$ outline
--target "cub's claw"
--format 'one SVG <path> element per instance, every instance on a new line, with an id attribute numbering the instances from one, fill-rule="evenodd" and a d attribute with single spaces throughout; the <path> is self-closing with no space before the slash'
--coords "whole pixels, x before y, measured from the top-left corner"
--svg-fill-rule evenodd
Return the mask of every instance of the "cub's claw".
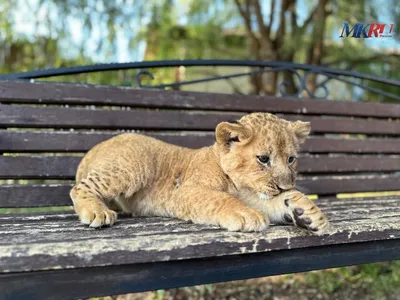
<path id="1" fill-rule="evenodd" d="M 93 208 L 82 208 L 81 212 L 79 213 L 79 217 L 82 223 L 88 225 L 93 228 L 98 228 L 106 225 L 108 226 L 112 226 L 115 222 L 117 219 L 117 213 L 105 207 L 97 207 Z"/>

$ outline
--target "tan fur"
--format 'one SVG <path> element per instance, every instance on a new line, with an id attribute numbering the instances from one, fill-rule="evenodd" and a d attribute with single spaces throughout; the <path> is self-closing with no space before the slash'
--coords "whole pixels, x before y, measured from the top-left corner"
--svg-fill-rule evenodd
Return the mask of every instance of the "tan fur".
<path id="1" fill-rule="evenodd" d="M 290 122 L 266 113 L 255 113 L 243 117 L 235 123 L 221 122 L 216 129 L 216 143 L 212 146 L 194 150 L 168 144 L 152 138 L 132 133 L 123 134 L 101 143 L 90 150 L 79 165 L 76 177 L 76 183 L 71 192 L 75 210 L 82 223 L 95 227 L 113 224 L 117 218 L 116 210 L 138 216 L 159 216 L 174 217 L 199 223 L 218 225 L 229 230 L 258 231 L 265 230 L 271 222 L 278 224 L 292 223 L 319 233 L 325 231 L 328 225 L 326 217 L 305 195 L 293 189 L 295 180 L 297 160 L 289 164 L 288 157 L 296 157 L 300 144 L 305 141 L 310 131 L 310 124 L 305 122 Z M 269 156 L 269 163 L 261 163 L 259 156 Z"/>

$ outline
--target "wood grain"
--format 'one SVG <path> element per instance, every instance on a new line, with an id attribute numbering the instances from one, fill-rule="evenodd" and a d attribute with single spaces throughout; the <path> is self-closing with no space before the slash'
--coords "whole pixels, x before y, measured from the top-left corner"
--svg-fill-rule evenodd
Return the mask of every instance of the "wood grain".
<path id="1" fill-rule="evenodd" d="M 111 132 L 98 131 L 93 132 L 89 131 L 80 132 L 60 131 L 14 131 L 0 130 L 0 151 L 7 152 L 85 152 L 100 142 L 122 133 L 121 131 Z M 384 153 L 392 154 L 400 153 L 400 139 L 391 138 L 369 139 L 345 139 L 313 136 L 309 138 L 301 148 L 301 152 L 306 153 Z M 153 132 L 145 131 L 141 133 L 161 140 L 176 145 L 192 148 L 199 148 L 212 145 L 215 140 L 213 131 L 193 132 L 188 131 L 166 132 Z"/>
<path id="2" fill-rule="evenodd" d="M 400 156 L 396 155 L 339 155 L 335 156 L 329 155 L 305 155 L 299 157 L 299 163 L 298 170 L 300 174 L 332 174 L 366 172 L 394 172 L 400 170 Z M 82 158 L 81 156 L 0 156 L 0 179 L 74 179 L 78 165 Z"/>
<path id="3" fill-rule="evenodd" d="M 53 83 L 0 82 L 0 102 L 7 103 L 67 104 L 128 106 L 135 107 L 172 108 L 178 108 L 208 110 L 221 110 L 246 112 L 263 111 L 275 113 L 312 114 L 317 114 L 372 117 L 395 118 L 400 118 L 400 106 L 395 104 L 369 103 L 358 103 L 347 101 L 333 101 L 309 99 L 304 100 L 281 97 L 241 95 L 172 91 L 166 92 L 162 90 L 146 90 L 127 87 L 119 87 L 84 85 L 78 85 Z"/>
<path id="4" fill-rule="evenodd" d="M 318 176 L 301 178 L 296 181 L 296 188 L 303 192 L 308 194 L 329 195 L 334 195 L 338 193 L 373 192 L 382 191 L 399 191 L 400 176 L 392 175 L 393 176 L 383 175 L 370 175 L 368 176 L 346 176 L 324 177 Z M 68 183 L 60 183 L 56 184 L 26 184 L 0 185 L 0 208 L 27 207 L 60 206 L 71 205 L 69 194 L 72 184 Z"/>
<path id="5" fill-rule="evenodd" d="M 167 110 L 153 110 L 137 109 L 127 110 L 85 109 L 58 107 L 47 107 L 15 106 L 0 104 L 0 128 L 16 127 L 21 128 L 54 128 L 97 129 L 112 129 L 183 130 L 195 130 L 199 131 L 214 130 L 218 123 L 225 121 L 235 121 L 244 115 L 243 113 L 225 112 L 210 112 Z M 382 134 L 399 136 L 400 132 L 400 120 L 357 119 L 338 117 L 322 117 L 299 115 L 278 115 L 290 121 L 302 120 L 312 122 L 312 133 L 353 133 L 378 135 Z"/>
<path id="6" fill-rule="evenodd" d="M 173 219 L 155 218 L 122 218 L 114 227 L 97 230 L 91 229 L 79 224 L 77 218 L 70 214 L 64 214 L 59 217 L 55 214 L 30 216 L 26 219 L 22 218 L 0 219 L 0 269 L 2 273 L 65 268 L 93 267 L 126 264 L 180 260 L 266 252 L 278 250 L 293 249 L 368 241 L 377 241 L 395 239 L 400 239 L 400 197 L 387 197 L 383 200 L 392 205 L 386 208 L 360 211 L 356 204 L 347 208 L 343 205 L 334 206 L 326 211 L 332 224 L 329 234 L 322 236 L 314 236 L 302 230 L 289 226 L 271 226 L 266 233 L 250 233 L 230 232 L 211 226 L 197 225 Z M 368 203 L 377 208 L 382 199 L 376 199 L 377 203 L 370 199 Z"/>

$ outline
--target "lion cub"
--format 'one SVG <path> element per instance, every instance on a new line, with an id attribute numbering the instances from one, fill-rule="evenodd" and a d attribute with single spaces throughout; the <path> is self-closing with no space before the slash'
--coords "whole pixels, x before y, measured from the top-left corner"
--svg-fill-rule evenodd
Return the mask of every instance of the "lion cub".
<path id="1" fill-rule="evenodd" d="M 235 123 L 222 122 L 216 128 L 216 140 L 215 145 L 195 150 L 176 146 L 145 136 L 131 133 L 119 135 L 99 144 L 89 151 L 79 165 L 76 176 L 76 183 L 70 194 L 76 211 L 82 223 L 87 224 L 91 227 L 100 227 L 104 225 L 113 225 L 117 218 L 116 210 L 136 216 L 155 216 L 174 217 L 197 223 L 218 225 L 231 231 L 261 231 L 266 229 L 271 221 L 276 224 L 291 224 L 306 228 L 318 234 L 323 233 L 328 227 L 327 218 L 315 204 L 304 195 L 294 189 L 299 145 L 305 141 L 310 132 L 310 123 L 302 122 L 289 122 L 267 113 L 253 113 L 245 116 Z"/>

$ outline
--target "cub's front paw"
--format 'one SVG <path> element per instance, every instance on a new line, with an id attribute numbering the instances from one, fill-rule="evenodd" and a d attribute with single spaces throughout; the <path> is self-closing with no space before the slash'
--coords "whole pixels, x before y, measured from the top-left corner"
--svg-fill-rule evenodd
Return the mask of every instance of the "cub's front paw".
<path id="1" fill-rule="evenodd" d="M 117 219 L 117 213 L 107 208 L 108 207 L 97 205 L 99 206 L 88 206 L 82 207 L 78 213 L 80 220 L 83 224 L 89 225 L 89 227 L 97 228 L 101 227 L 105 225 L 112 226 Z"/>
<path id="2" fill-rule="evenodd" d="M 240 209 L 224 212 L 224 214 L 220 216 L 220 226 L 229 230 L 230 231 L 262 231 L 268 228 L 270 222 L 269 221 L 267 216 L 263 214 L 259 211 L 255 209 L 250 208 L 246 208 L 241 210 Z"/>
<path id="3" fill-rule="evenodd" d="M 287 223 L 293 224 L 299 227 L 305 228 L 318 235 L 324 234 L 329 228 L 329 223 L 327 218 L 323 212 L 318 208 L 312 200 L 308 199 L 305 195 L 300 192 L 296 191 L 289 191 L 284 196 L 284 203 L 287 210 L 288 211 L 284 214 L 284 218 Z"/>

